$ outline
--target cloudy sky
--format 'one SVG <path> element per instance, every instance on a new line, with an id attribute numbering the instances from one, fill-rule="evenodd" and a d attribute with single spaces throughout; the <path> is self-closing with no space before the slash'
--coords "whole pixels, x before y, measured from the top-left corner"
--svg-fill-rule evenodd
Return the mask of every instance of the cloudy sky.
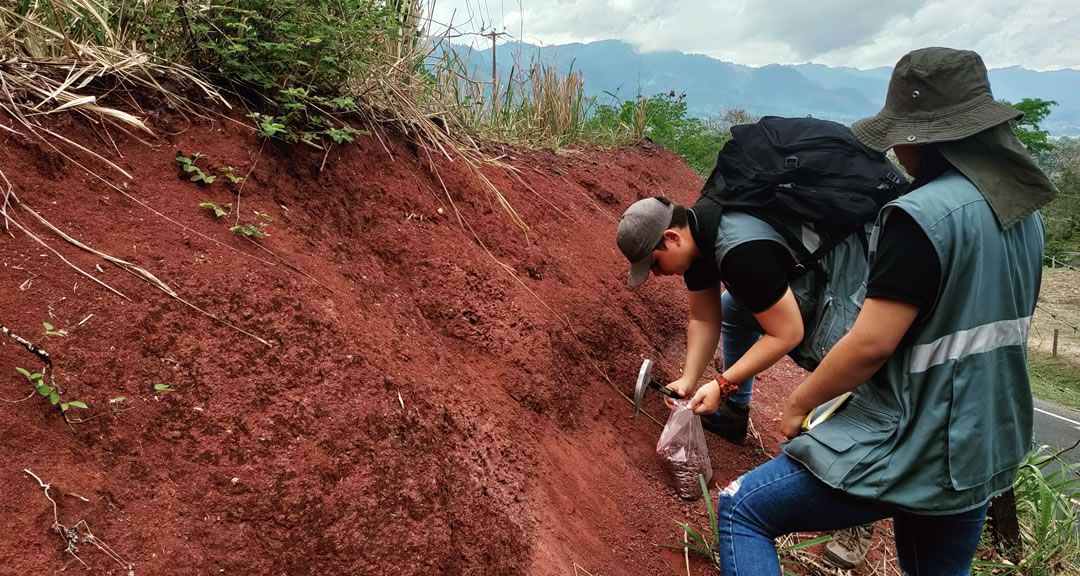
<path id="1" fill-rule="evenodd" d="M 530 43 L 547 45 L 621 38 L 644 51 L 675 49 L 748 65 L 813 62 L 862 68 L 893 65 L 900 56 L 913 49 L 933 45 L 977 50 L 991 68 L 1019 65 L 1038 70 L 1080 68 L 1080 0 L 807 0 L 435 0 L 434 20 L 445 24 L 453 19 L 455 27 L 462 32 L 490 31 L 493 27 Z"/>

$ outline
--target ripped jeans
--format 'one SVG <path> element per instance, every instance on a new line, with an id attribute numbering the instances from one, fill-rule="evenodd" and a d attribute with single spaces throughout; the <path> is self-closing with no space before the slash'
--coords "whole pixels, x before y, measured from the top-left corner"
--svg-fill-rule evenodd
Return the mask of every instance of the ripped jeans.
<path id="1" fill-rule="evenodd" d="M 941 516 L 924 516 L 902 511 L 889 504 L 853 497 L 820 481 L 802 464 L 783 454 L 749 472 L 722 490 L 717 498 L 717 527 L 721 573 L 725 576 L 776 576 L 781 571 L 773 538 L 795 532 L 830 531 L 873 522 L 885 518 L 893 518 L 896 547 L 901 570 L 907 576 L 968 576 L 986 517 L 987 505 L 963 513 Z"/>

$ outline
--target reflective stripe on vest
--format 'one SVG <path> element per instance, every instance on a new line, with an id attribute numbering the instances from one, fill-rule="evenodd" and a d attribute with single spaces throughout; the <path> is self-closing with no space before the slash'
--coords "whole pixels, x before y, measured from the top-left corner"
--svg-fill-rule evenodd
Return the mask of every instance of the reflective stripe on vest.
<path id="1" fill-rule="evenodd" d="M 912 374 L 921 373 L 935 366 L 971 355 L 983 353 L 1010 346 L 1021 346 L 1025 344 L 1032 319 L 1030 316 L 1025 318 L 997 321 L 947 335 L 927 344 L 912 346 L 909 359 L 908 372 Z"/>

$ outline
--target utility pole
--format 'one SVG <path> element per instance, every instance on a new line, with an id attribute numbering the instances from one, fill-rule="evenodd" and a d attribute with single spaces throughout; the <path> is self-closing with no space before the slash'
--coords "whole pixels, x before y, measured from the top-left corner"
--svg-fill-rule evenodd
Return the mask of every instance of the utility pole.
<path id="1" fill-rule="evenodd" d="M 496 32 L 493 27 L 491 32 L 481 35 L 486 37 L 490 37 L 492 42 L 492 83 L 493 87 L 492 98 L 492 102 L 496 101 L 498 94 L 498 79 L 496 65 L 496 39 L 501 36 L 508 35 L 504 32 Z"/>

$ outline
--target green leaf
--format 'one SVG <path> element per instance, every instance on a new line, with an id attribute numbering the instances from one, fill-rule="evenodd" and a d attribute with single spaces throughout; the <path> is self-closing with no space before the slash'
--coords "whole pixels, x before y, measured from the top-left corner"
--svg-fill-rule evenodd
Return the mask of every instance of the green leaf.
<path id="1" fill-rule="evenodd" d="M 56 405 L 59 401 L 60 397 L 57 393 L 53 392 L 49 394 L 49 400 L 51 404 Z"/>
<path id="2" fill-rule="evenodd" d="M 825 535 L 808 541 L 798 543 L 778 550 L 777 552 L 781 554 L 787 552 L 795 551 L 827 542 L 833 538 L 829 535 Z"/>
<path id="3" fill-rule="evenodd" d="M 127 397 L 120 396 L 122 397 L 117 397 L 109 400 L 109 404 L 113 404 L 125 401 L 127 400 Z"/>
<path id="4" fill-rule="evenodd" d="M 689 543 L 685 543 L 687 544 L 671 545 L 659 544 L 658 547 L 682 552 L 685 548 L 692 552 L 708 557 L 712 555 L 711 551 L 702 548 Z"/>
<path id="5" fill-rule="evenodd" d="M 54 328 L 51 324 L 47 322 L 43 322 L 43 325 L 46 331 L 52 331 Z"/>
<path id="6" fill-rule="evenodd" d="M 34 373 L 27 376 L 30 380 L 35 381 L 39 380 L 43 377 L 41 373 Z"/>
<path id="7" fill-rule="evenodd" d="M 80 401 L 72 401 L 67 403 L 68 406 L 85 409 L 88 409 L 88 407 L 84 402 Z"/>
<path id="8" fill-rule="evenodd" d="M 167 384 L 159 383 L 154 384 L 154 390 L 164 392 L 172 392 L 176 391 Z"/>
<path id="9" fill-rule="evenodd" d="M 30 372 L 25 369 L 20 367 L 16 367 L 15 369 L 21 374 L 28 379 L 33 379 Z"/>
<path id="10" fill-rule="evenodd" d="M 52 389 L 46 384 L 41 384 L 36 388 L 37 394 L 44 396 L 48 396 L 52 393 Z"/>
<path id="11" fill-rule="evenodd" d="M 65 412 L 66 412 L 69 406 L 69 404 L 67 403 L 61 403 L 60 406 L 61 410 Z"/>

